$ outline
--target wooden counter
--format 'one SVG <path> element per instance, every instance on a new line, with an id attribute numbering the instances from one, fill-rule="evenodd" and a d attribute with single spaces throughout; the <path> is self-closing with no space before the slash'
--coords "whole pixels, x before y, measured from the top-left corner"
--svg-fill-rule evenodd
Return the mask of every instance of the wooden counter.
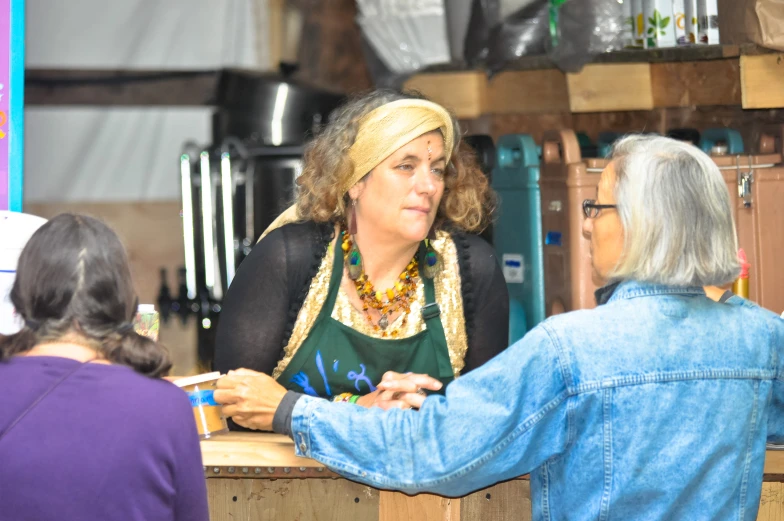
<path id="1" fill-rule="evenodd" d="M 212 521 L 401 521 L 526 521 L 531 519 L 530 483 L 525 477 L 498 484 L 458 499 L 452 499 L 426 494 L 411 497 L 397 492 L 382 491 L 341 478 L 313 459 L 295 457 L 293 442 L 285 436 L 265 433 L 229 433 L 201 443 Z M 768 451 L 758 521 L 784 520 L 784 451 Z"/>

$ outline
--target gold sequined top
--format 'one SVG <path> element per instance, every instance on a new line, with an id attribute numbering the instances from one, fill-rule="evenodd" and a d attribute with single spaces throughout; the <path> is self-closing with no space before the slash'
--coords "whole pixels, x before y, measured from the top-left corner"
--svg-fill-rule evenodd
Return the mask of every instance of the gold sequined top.
<path id="1" fill-rule="evenodd" d="M 445 333 L 450 361 L 456 377 L 464 367 L 464 360 L 468 345 L 465 323 L 457 249 L 449 233 L 439 231 L 432 243 L 434 248 L 441 256 L 443 265 L 434 278 L 435 297 L 441 311 L 440 319 Z M 327 297 L 334 258 L 333 248 L 329 247 L 316 275 L 312 281 L 307 295 L 297 317 L 290 339 L 284 350 L 284 356 L 278 363 L 272 375 L 277 379 L 283 372 L 307 337 Z M 374 331 L 361 312 L 352 306 L 341 286 L 331 317 L 361 333 L 376 338 L 382 338 L 379 331 Z M 423 284 L 418 284 L 415 300 L 412 304 L 408 320 L 404 328 L 400 329 L 398 338 L 408 338 L 426 329 L 426 325 L 421 315 L 421 310 L 425 303 Z M 402 314 L 389 327 L 397 328 L 402 320 Z"/>

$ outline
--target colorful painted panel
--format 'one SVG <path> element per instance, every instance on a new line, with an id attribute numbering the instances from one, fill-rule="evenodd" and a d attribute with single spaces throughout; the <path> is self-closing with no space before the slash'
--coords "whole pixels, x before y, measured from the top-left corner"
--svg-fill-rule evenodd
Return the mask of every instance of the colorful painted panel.
<path id="1" fill-rule="evenodd" d="M 22 211 L 22 200 L 23 130 L 24 50 L 24 0 L 0 0 L 0 210 Z"/>

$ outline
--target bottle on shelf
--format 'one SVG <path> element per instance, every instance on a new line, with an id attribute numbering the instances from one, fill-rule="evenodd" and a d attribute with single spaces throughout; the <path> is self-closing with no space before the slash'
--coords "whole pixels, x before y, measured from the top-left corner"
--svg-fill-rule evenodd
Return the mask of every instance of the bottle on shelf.
<path id="1" fill-rule="evenodd" d="M 167 272 L 166 268 L 160 268 L 160 283 L 159 292 L 157 300 L 158 307 L 160 311 L 161 318 L 164 323 L 167 323 L 172 310 L 172 298 L 170 289 L 167 282 Z"/>
<path id="2" fill-rule="evenodd" d="M 738 252 L 738 257 L 741 264 L 741 272 L 739 276 L 733 284 L 732 288 L 732 292 L 736 295 L 746 299 L 749 299 L 749 276 L 750 264 L 748 263 L 745 251 L 741 248 Z"/>

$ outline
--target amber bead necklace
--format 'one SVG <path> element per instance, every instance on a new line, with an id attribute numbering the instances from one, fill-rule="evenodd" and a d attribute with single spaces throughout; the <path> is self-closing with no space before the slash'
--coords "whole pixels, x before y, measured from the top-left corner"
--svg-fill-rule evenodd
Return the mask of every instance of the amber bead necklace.
<path id="1" fill-rule="evenodd" d="M 368 322 L 374 331 L 381 331 L 381 336 L 396 338 L 399 334 L 399 330 L 405 327 L 415 295 L 419 276 L 418 261 L 415 255 L 404 271 L 399 275 L 399 279 L 394 286 L 384 291 L 377 291 L 363 269 L 357 278 L 353 280 L 359 297 L 362 303 L 362 310 Z M 349 256 L 354 249 L 350 233 L 343 233 L 342 248 L 346 264 L 350 262 Z M 403 314 L 403 318 L 398 329 L 387 330 L 390 316 L 400 310 Z M 378 321 L 374 322 L 370 314 L 370 309 L 376 309 L 381 315 Z"/>

